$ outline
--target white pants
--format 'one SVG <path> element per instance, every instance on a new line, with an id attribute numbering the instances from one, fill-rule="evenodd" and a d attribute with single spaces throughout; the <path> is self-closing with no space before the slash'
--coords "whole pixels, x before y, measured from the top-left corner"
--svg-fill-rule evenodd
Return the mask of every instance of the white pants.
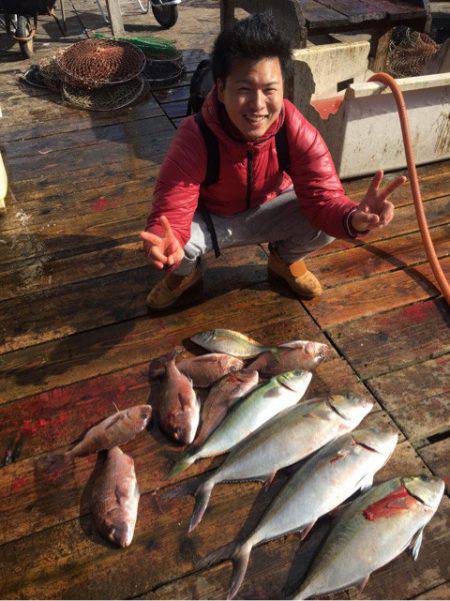
<path id="1" fill-rule="evenodd" d="M 290 190 L 256 208 L 227 217 L 210 214 L 216 234 L 220 250 L 227 248 L 270 242 L 272 246 L 286 263 L 290 264 L 304 257 L 311 252 L 328 244 L 334 239 L 311 225 L 300 210 L 299 203 L 294 191 Z M 203 255 L 213 250 L 212 238 L 200 211 L 196 211 L 191 227 L 191 236 L 184 248 L 185 257 L 180 264 L 173 272 L 179 275 L 185 276 L 193 271 Z"/>

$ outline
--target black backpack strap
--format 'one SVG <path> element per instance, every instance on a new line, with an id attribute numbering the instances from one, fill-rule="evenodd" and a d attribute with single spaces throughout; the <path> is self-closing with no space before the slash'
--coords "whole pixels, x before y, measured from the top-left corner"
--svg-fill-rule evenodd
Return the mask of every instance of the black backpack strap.
<path id="1" fill-rule="evenodd" d="M 219 180 L 220 158 L 219 153 L 219 145 L 217 137 L 207 125 L 201 113 L 195 113 L 195 120 L 198 124 L 206 145 L 207 155 L 207 162 L 206 175 L 202 185 L 205 187 L 209 186 L 215 183 Z"/>
<path id="2" fill-rule="evenodd" d="M 279 164 L 279 168 L 281 172 L 289 172 L 290 166 L 289 146 L 288 146 L 286 121 L 284 121 L 282 126 L 279 130 L 275 136 L 276 150 Z"/>
<path id="3" fill-rule="evenodd" d="M 206 124 L 201 113 L 196 113 L 194 118 L 198 124 L 206 145 L 207 155 L 207 162 L 206 175 L 202 185 L 207 186 L 217 182 L 219 178 L 219 147 L 217 137 Z M 207 210 L 203 205 L 200 198 L 198 207 L 211 237 L 212 245 L 217 259 L 221 255 L 215 228 L 211 216 Z"/>

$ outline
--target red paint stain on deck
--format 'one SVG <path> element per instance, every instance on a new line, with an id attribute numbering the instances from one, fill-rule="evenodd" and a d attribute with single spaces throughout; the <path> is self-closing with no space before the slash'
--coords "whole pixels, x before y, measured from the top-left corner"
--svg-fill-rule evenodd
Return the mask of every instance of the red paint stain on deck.
<path id="1" fill-rule="evenodd" d="M 108 209 L 115 208 L 118 206 L 119 202 L 118 200 L 112 201 L 103 196 L 100 196 L 91 203 L 92 211 L 97 212 L 101 212 Z"/>
<path id="2" fill-rule="evenodd" d="M 93 200 L 92 206 L 92 210 L 95 212 L 99 212 L 103 211 L 109 207 L 109 203 L 105 196 L 101 196 L 94 201 Z"/>
<path id="3" fill-rule="evenodd" d="M 322 119 L 326 120 L 331 114 L 335 114 L 339 109 L 343 101 L 344 96 L 337 96 L 329 98 L 312 100 L 311 104 L 314 108 L 319 114 Z"/>
<path id="4" fill-rule="evenodd" d="M 426 306 L 422 303 L 416 304 L 408 307 L 403 310 L 403 316 L 410 322 L 415 323 L 419 323 L 423 321 L 427 318 L 428 314 L 428 306 Z"/>
<path id="5" fill-rule="evenodd" d="M 68 419 L 69 415 L 68 413 L 59 413 L 53 420 L 44 418 L 40 418 L 36 421 L 30 420 L 24 420 L 23 425 L 22 423 L 21 433 L 27 435 L 34 435 L 40 430 L 45 427 L 49 424 L 55 425 L 60 424 L 64 422 Z"/>
<path id="6" fill-rule="evenodd" d="M 371 521 L 384 517 L 391 517 L 397 514 L 408 510 L 413 507 L 416 503 L 414 499 L 409 493 L 405 486 L 401 485 L 399 488 L 383 498 L 368 506 L 363 512 L 364 517 L 368 520 Z"/>
<path id="7" fill-rule="evenodd" d="M 22 489 L 24 485 L 28 483 L 28 478 L 26 477 L 22 477 L 15 480 L 14 480 L 11 486 L 11 491 L 13 492 L 17 492 L 21 489 Z"/>

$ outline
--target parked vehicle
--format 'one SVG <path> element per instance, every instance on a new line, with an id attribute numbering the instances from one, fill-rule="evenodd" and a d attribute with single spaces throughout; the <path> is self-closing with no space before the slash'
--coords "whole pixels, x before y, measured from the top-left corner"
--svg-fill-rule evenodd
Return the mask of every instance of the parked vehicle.
<path id="1" fill-rule="evenodd" d="M 167 29 L 173 26 L 176 22 L 178 18 L 178 4 L 180 4 L 182 0 L 151 0 L 151 6 L 153 14 L 155 18 L 162 28 Z"/>
<path id="2" fill-rule="evenodd" d="M 52 15 L 57 0 L 0 0 L 0 23 L 9 35 L 13 36 L 14 40 L 18 41 L 22 55 L 26 58 L 30 58 L 33 53 L 33 40 L 37 26 L 38 15 Z"/>

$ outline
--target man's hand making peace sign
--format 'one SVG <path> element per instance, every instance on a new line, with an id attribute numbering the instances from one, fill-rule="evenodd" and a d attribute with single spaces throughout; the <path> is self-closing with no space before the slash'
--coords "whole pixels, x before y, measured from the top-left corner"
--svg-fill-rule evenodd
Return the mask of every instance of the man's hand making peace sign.
<path id="1" fill-rule="evenodd" d="M 351 216 L 351 225 L 357 232 L 362 232 L 384 226 L 390 223 L 394 215 L 394 205 L 387 199 L 394 190 L 406 182 L 407 178 L 402 176 L 395 179 L 382 190 L 379 189 L 381 183 L 383 178 L 383 171 L 379 169 L 376 173 L 371 182 L 364 198 L 361 202 L 358 208 Z"/>
<path id="2" fill-rule="evenodd" d="M 177 238 L 173 233 L 171 226 L 168 220 L 165 216 L 160 216 L 160 222 L 164 230 L 162 238 L 156 235 L 148 232 L 141 232 L 141 237 L 144 242 L 144 249 L 151 265 L 161 270 L 172 266 L 180 262 L 184 256 L 184 252 Z"/>

